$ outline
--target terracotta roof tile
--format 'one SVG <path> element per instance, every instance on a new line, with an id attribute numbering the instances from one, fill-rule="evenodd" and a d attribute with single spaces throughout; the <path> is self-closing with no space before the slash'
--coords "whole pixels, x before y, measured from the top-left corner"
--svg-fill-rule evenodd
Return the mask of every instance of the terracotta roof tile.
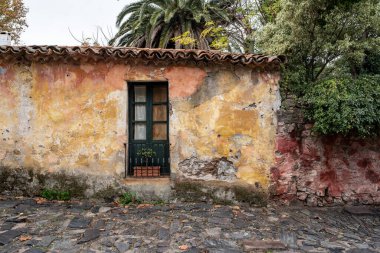
<path id="1" fill-rule="evenodd" d="M 258 54 L 238 54 L 226 53 L 211 50 L 207 51 L 203 50 L 188 50 L 141 48 L 115 47 L 82 47 L 76 46 L 72 47 L 66 46 L 0 46 L 0 59 L 12 60 L 22 60 L 43 62 L 65 60 L 76 60 L 83 59 L 99 61 L 104 60 L 119 60 L 136 59 L 170 61 L 191 61 L 200 62 L 227 63 L 243 65 L 262 65 L 273 64 L 277 65 L 286 62 L 285 56 L 269 56 Z"/>

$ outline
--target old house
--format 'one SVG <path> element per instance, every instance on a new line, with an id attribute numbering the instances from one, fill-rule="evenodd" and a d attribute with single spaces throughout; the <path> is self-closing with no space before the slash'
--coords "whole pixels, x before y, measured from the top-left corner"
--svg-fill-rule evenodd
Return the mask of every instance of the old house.
<path id="1" fill-rule="evenodd" d="M 285 58 L 250 54 L 242 55 L 210 51 L 91 47 L 30 46 L 25 47 L 0 46 L 0 193 L 36 195 L 44 188 L 56 188 L 70 190 L 74 196 L 87 195 L 108 196 L 117 191 L 134 191 L 142 195 L 161 198 L 210 197 L 221 200 L 260 201 L 270 195 L 286 202 L 300 200 L 310 205 L 355 203 L 380 204 L 380 139 L 362 140 L 352 137 L 332 136 L 326 137 L 316 136 L 312 131 L 312 126 L 303 120 L 302 114 L 293 99 L 285 98 L 282 109 L 279 87 L 280 67 Z"/>
<path id="2" fill-rule="evenodd" d="M 149 192 L 167 197 L 173 182 L 185 179 L 219 182 L 226 184 L 247 184 L 266 193 L 269 185 L 269 171 L 275 160 L 276 112 L 280 105 L 279 82 L 279 66 L 283 58 L 258 55 L 239 55 L 208 51 L 93 47 L 30 46 L 26 47 L 1 46 L 0 51 L 0 143 L 0 164 L 3 170 L 29 170 L 36 174 L 46 175 L 60 173 L 84 179 L 87 186 L 86 193 L 91 194 L 111 185 L 124 185 L 138 191 Z M 38 185 L 40 176 L 28 178 L 32 185 Z"/>

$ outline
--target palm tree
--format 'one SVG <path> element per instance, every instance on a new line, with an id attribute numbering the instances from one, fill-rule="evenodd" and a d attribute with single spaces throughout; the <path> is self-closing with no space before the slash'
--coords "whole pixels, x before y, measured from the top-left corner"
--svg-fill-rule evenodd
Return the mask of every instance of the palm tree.
<path id="1" fill-rule="evenodd" d="M 116 24 L 119 29 L 118 33 L 114 36 L 109 45 L 122 46 L 158 48 L 174 48 L 195 47 L 199 49 L 209 49 L 209 41 L 201 35 L 205 27 L 206 22 L 212 21 L 218 24 L 228 24 L 230 18 L 228 8 L 231 7 L 234 0 L 138 0 L 140 1 L 125 6 L 118 16 Z M 196 45 L 184 46 L 179 43 L 172 40 L 175 37 L 182 35 L 187 32 L 197 41 Z"/>

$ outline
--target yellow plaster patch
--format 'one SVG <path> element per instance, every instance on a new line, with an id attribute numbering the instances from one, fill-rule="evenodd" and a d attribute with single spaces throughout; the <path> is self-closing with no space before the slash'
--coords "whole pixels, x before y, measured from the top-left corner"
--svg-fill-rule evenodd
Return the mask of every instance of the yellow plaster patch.
<path id="1" fill-rule="evenodd" d="M 89 157 L 86 155 L 82 155 L 82 154 L 78 156 L 78 160 L 76 162 L 77 165 L 82 166 L 88 167 L 89 165 Z"/>
<path id="2" fill-rule="evenodd" d="M 189 95 L 190 99 L 177 101 L 173 105 L 177 125 L 173 128 L 175 132 L 171 136 L 176 146 L 180 146 L 178 161 L 182 161 L 194 155 L 202 160 L 225 157 L 234 161 L 234 165 L 238 170 L 237 176 L 239 180 L 252 184 L 258 183 L 265 188 L 269 183 L 269 170 L 274 161 L 274 141 L 276 128 L 271 122 L 274 116 L 272 110 L 273 104 L 277 99 L 275 95 L 269 93 L 269 85 L 264 82 L 260 72 L 256 73 L 258 81 L 253 85 L 250 79 L 251 75 L 248 71 L 240 80 L 235 73 L 219 70 L 214 81 L 216 86 L 212 88 L 216 96 L 211 97 L 195 107 L 188 102 L 193 98 Z M 256 107 L 248 108 L 252 104 L 256 104 Z M 177 153 L 177 148 L 172 150 Z M 182 133 L 177 136 L 177 132 Z"/>
<path id="3" fill-rule="evenodd" d="M 240 166 L 242 167 L 238 167 L 237 177 L 247 183 L 251 184 L 260 183 L 264 190 L 265 189 L 269 186 L 269 180 L 267 172 L 267 168 L 264 168 L 259 166 L 255 166 L 255 168 L 254 168 L 250 166 Z"/>

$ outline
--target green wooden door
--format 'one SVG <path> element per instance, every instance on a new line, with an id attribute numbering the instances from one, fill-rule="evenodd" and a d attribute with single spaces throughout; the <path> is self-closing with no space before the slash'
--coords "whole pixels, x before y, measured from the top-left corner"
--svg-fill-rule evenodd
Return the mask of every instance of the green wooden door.
<path id="1" fill-rule="evenodd" d="M 149 166 L 160 167 L 160 176 L 170 175 L 169 142 L 169 113 L 168 82 L 159 82 L 145 83 L 141 82 L 139 83 L 128 83 L 129 105 L 129 144 L 128 149 L 129 159 L 128 174 L 132 176 L 136 176 L 135 169 L 142 166 Z M 153 155 L 148 158 L 141 154 L 148 150 Z"/>

